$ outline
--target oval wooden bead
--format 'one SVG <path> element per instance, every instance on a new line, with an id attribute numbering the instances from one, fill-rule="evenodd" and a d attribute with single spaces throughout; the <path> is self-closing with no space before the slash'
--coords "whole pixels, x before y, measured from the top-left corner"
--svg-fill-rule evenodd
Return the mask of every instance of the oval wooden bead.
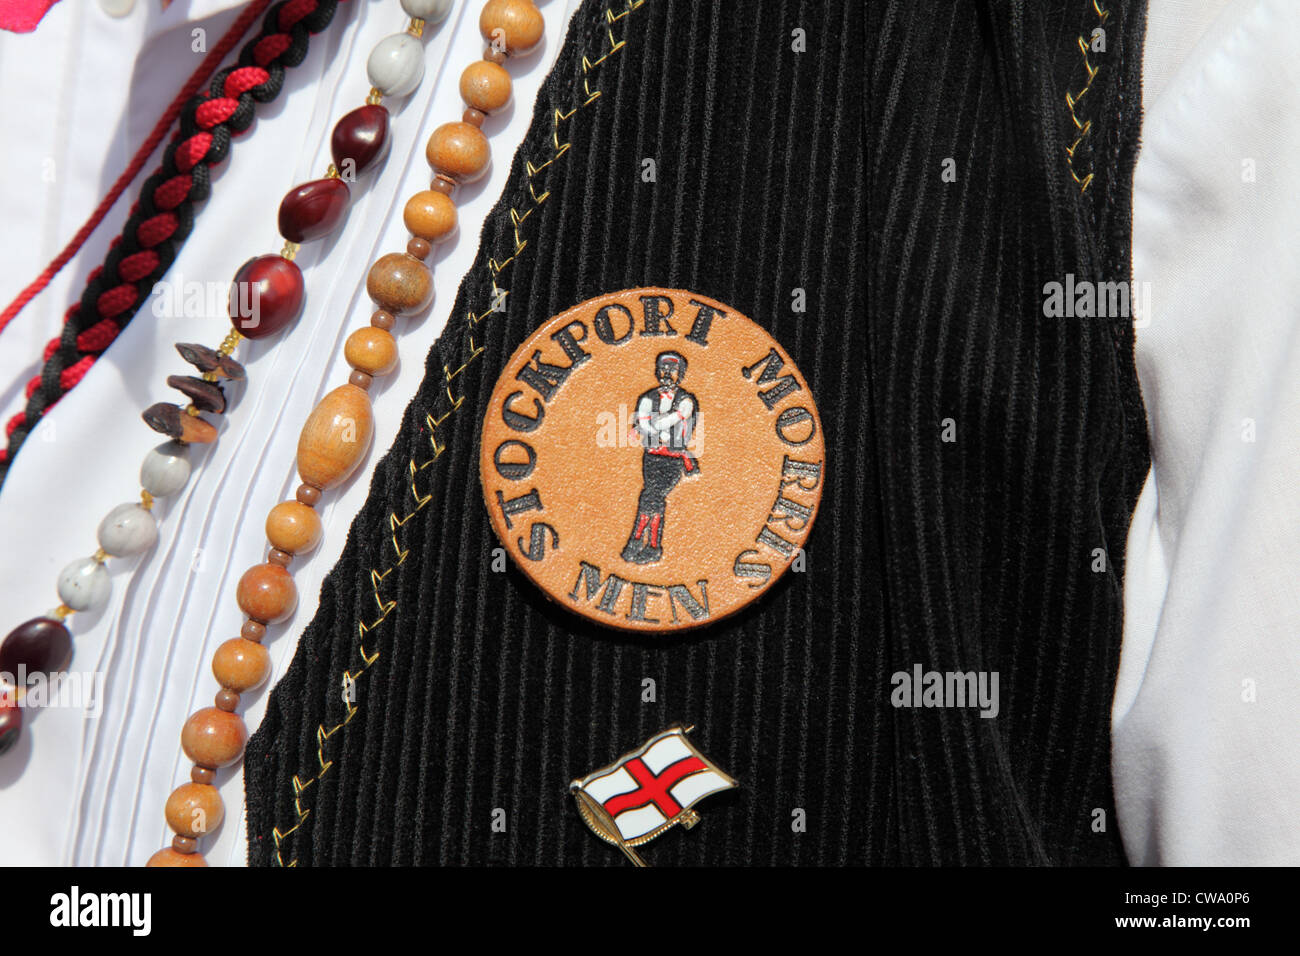
<path id="1" fill-rule="evenodd" d="M 220 645 L 214 654 L 212 665 L 213 674 L 222 686 L 238 693 L 244 693 L 261 685 L 270 673 L 270 654 L 262 644 L 242 638 L 232 638 Z"/>
<path id="2" fill-rule="evenodd" d="M 313 550 L 321 540 L 322 530 L 320 518 L 312 508 L 296 500 L 282 502 L 273 507 L 268 514 L 265 527 L 267 538 L 274 548 L 292 554 L 301 554 Z"/>
<path id="3" fill-rule="evenodd" d="M 214 830 L 221 822 L 224 816 L 224 804 L 216 787 L 206 784 L 186 783 L 179 786 L 169 795 L 164 808 L 165 817 L 173 832 L 184 837 L 199 837 Z"/>
<path id="4" fill-rule="evenodd" d="M 336 168 L 342 177 L 351 177 L 360 173 L 382 157 L 388 144 L 389 112 L 383 105 L 373 104 L 360 107 L 343 116 L 334 127 L 331 139 L 331 154 Z"/>
<path id="5" fill-rule="evenodd" d="M 489 114 L 501 109 L 509 103 L 512 91 L 512 82 L 509 72 L 501 65 L 485 60 L 481 60 L 470 64 L 463 72 L 459 82 L 459 91 L 465 103 L 472 108 Z"/>
<path id="6" fill-rule="evenodd" d="M 0 674 L 8 674 L 15 683 L 21 684 L 17 677 L 19 665 L 23 666 L 28 675 L 39 673 L 48 674 L 65 669 L 72 655 L 72 639 L 67 627 L 55 618 L 39 617 L 27 621 L 13 629 L 0 644 Z"/>
<path id="7" fill-rule="evenodd" d="M 426 146 L 426 158 L 432 169 L 462 183 L 471 182 L 481 177 L 487 169 L 490 159 L 490 147 L 486 137 L 477 127 L 462 121 L 453 121 L 439 126 L 431 135 Z"/>
<path id="8" fill-rule="evenodd" d="M 368 449 L 373 433 L 373 414 L 368 392 L 348 383 L 329 392 L 311 413 L 300 435 L 297 454 L 298 470 L 303 482 L 320 489 L 329 489 L 343 482 L 358 465 Z"/>
<path id="9" fill-rule="evenodd" d="M 404 253 L 391 253 L 383 256 L 372 266 L 367 276 L 367 292 L 379 307 L 395 314 L 414 312 L 422 308 L 427 304 L 432 293 L 432 281 L 427 267 L 418 260 Z"/>
<path id="10" fill-rule="evenodd" d="M 208 863 L 202 854 L 196 853 L 184 854 L 171 847 L 168 847 L 158 851 L 150 857 L 146 864 L 147 867 L 207 867 Z"/>
<path id="11" fill-rule="evenodd" d="M 347 184 L 340 179 L 327 177 L 305 183 L 293 189 L 283 199 L 278 210 L 278 224 L 281 235 L 290 242 L 300 243 L 328 234 L 338 225 L 347 209 L 350 193 Z"/>
<path id="12" fill-rule="evenodd" d="M 373 376 L 389 373 L 396 365 L 398 360 L 398 352 L 395 340 L 389 332 L 373 327 L 361 327 L 351 333 L 345 343 L 345 358 L 351 367 Z"/>
<path id="13" fill-rule="evenodd" d="M 276 254 L 253 257 L 243 264 L 236 274 L 229 294 L 228 313 L 235 329 L 249 339 L 259 339 L 275 334 L 296 320 L 301 312 L 304 299 L 304 280 L 300 269 L 295 263 Z"/>
<path id="14" fill-rule="evenodd" d="M 535 47 L 542 37 L 544 29 L 544 19 L 532 0 L 488 0 L 480 13 L 480 31 L 486 41 L 495 46 L 504 45 L 506 52 L 512 55 L 522 54 Z"/>
<path id="15" fill-rule="evenodd" d="M 457 222 L 457 211 L 454 201 L 444 193 L 431 190 L 423 190 L 412 195 L 405 205 L 403 212 L 403 220 L 406 227 L 412 234 L 429 242 L 438 242 L 447 238 L 455 230 Z"/>
<path id="16" fill-rule="evenodd" d="M 297 596 L 292 576 L 282 567 L 267 562 L 249 568 L 241 578 L 237 586 L 236 599 L 239 606 L 250 618 L 263 623 L 274 623 L 289 616 L 296 606 Z"/>
<path id="17" fill-rule="evenodd" d="M 247 730 L 241 718 L 234 714 L 223 711 L 215 707 L 207 707 L 195 712 L 186 722 L 182 730 L 182 749 L 191 760 L 204 767 L 219 768 L 232 764 L 241 756 L 248 737 Z"/>

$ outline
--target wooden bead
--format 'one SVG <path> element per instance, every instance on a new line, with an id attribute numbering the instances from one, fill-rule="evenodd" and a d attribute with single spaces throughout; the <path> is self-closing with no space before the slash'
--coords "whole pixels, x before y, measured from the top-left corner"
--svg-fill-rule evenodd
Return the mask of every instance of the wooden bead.
<path id="1" fill-rule="evenodd" d="M 302 554 L 312 551 L 319 543 L 322 537 L 322 523 L 314 509 L 298 500 L 282 502 L 273 507 L 268 514 L 265 525 L 266 536 L 272 547 L 291 554 Z"/>
<path id="2" fill-rule="evenodd" d="M 345 343 L 344 357 L 352 367 L 372 375 L 386 374 L 396 366 L 398 359 L 398 350 L 393 336 L 387 331 L 372 327 L 361 327 L 351 333 Z"/>
<path id="3" fill-rule="evenodd" d="M 350 384 L 339 387 L 327 394 L 312 412 L 302 430 L 298 445 L 297 458 L 299 474 L 305 483 L 322 489 L 333 488 L 344 481 L 358 465 L 368 449 L 373 433 L 373 413 L 369 396 L 365 391 Z"/>
<path id="4" fill-rule="evenodd" d="M 265 634 L 265 625 L 259 622 L 251 620 L 247 620 L 242 624 L 240 635 L 244 639 L 256 642 L 260 642 L 263 638 Z"/>
<path id="5" fill-rule="evenodd" d="M 176 834 L 192 838 L 199 837 L 210 832 L 219 826 L 224 816 L 224 807 L 219 792 L 211 785 L 187 783 L 176 788 L 167 799 L 164 812 L 168 824 Z"/>
<path id="6" fill-rule="evenodd" d="M 450 196 L 455 190 L 457 184 L 454 180 L 440 174 L 431 181 L 431 190 Z"/>
<path id="7" fill-rule="evenodd" d="M 544 19 L 532 0 L 489 0 L 482 8 L 479 21 L 482 37 L 496 49 L 503 48 L 510 56 L 519 55 L 530 50 L 540 42 L 544 29 Z"/>
<path id="8" fill-rule="evenodd" d="M 283 567 L 268 563 L 250 567 L 239 580 L 236 591 L 236 601 L 247 616 L 262 623 L 274 623 L 288 617 L 296 607 L 297 593 L 292 577 Z"/>
<path id="9" fill-rule="evenodd" d="M 432 250 L 431 244 L 425 239 L 416 236 L 408 240 L 406 252 L 411 256 L 422 261 L 425 260 Z"/>
<path id="10" fill-rule="evenodd" d="M 348 383 L 363 390 L 367 390 L 373 385 L 373 377 L 367 373 L 357 370 L 353 370 L 350 374 Z"/>
<path id="11" fill-rule="evenodd" d="M 189 837 L 178 835 L 173 836 L 172 847 L 176 852 L 184 854 L 192 854 L 196 852 L 198 844 L 196 839 Z"/>
<path id="12" fill-rule="evenodd" d="M 215 778 L 215 772 L 210 768 L 194 765 L 191 770 L 191 778 L 192 782 L 200 784 L 211 784 Z"/>
<path id="13" fill-rule="evenodd" d="M 182 853 L 171 847 L 156 852 L 146 863 L 146 867 L 207 867 L 208 865 L 204 857 L 198 853 Z"/>
<path id="14" fill-rule="evenodd" d="M 507 55 L 504 50 L 498 50 L 490 45 L 481 58 L 486 61 L 497 64 L 502 64 L 507 60 Z"/>
<path id="15" fill-rule="evenodd" d="M 462 114 L 462 121 L 478 128 L 481 128 L 483 123 L 486 119 L 486 114 L 478 110 L 471 108 L 466 108 Z"/>
<path id="16" fill-rule="evenodd" d="M 267 562 L 287 569 L 291 563 L 293 555 L 290 553 L 273 547 L 269 552 Z"/>
<path id="17" fill-rule="evenodd" d="M 386 330 L 391 330 L 395 325 L 395 316 L 388 312 L 381 309 L 374 312 L 371 317 L 370 324 L 375 327 Z"/>
<path id="18" fill-rule="evenodd" d="M 226 712 L 233 713 L 238 707 L 240 699 L 240 694 L 234 691 L 223 688 L 216 693 L 214 700 L 214 705 L 219 709 Z"/>
<path id="19" fill-rule="evenodd" d="M 487 137 L 477 128 L 460 120 L 438 126 L 430 137 L 426 146 L 426 160 L 435 171 L 461 183 L 472 182 L 482 176 L 487 170 L 490 159 L 490 148 Z"/>
<path id="20" fill-rule="evenodd" d="M 212 669 L 217 681 L 224 687 L 240 693 L 244 693 L 261 685 L 270 673 L 270 656 L 266 648 L 261 644 L 241 638 L 232 638 L 220 645 L 213 656 Z"/>
<path id="21" fill-rule="evenodd" d="M 427 305 L 432 294 L 432 281 L 427 267 L 418 260 L 404 253 L 391 253 L 383 256 L 372 266 L 367 276 L 367 293 L 382 309 L 397 314 L 415 312 Z"/>
<path id="22" fill-rule="evenodd" d="M 301 484 L 296 492 L 296 500 L 310 507 L 314 507 L 319 502 L 321 495 L 321 489 L 308 484 Z"/>
<path id="23" fill-rule="evenodd" d="M 457 212 L 455 204 L 445 193 L 433 190 L 424 190 L 411 196 L 405 205 L 403 212 L 403 221 L 407 229 L 414 235 L 430 242 L 436 242 L 446 239 L 455 230 L 457 223 Z"/>
<path id="24" fill-rule="evenodd" d="M 512 92 L 512 82 L 509 72 L 501 65 L 485 60 L 472 62 L 463 72 L 459 84 L 460 95 L 468 106 L 485 114 L 489 114 L 501 109 L 509 103 Z"/>
<path id="25" fill-rule="evenodd" d="M 182 747 L 187 756 L 198 765 L 214 769 L 227 766 L 239 760 L 249 735 L 241 717 L 214 707 L 207 707 L 194 712 L 182 728 Z"/>

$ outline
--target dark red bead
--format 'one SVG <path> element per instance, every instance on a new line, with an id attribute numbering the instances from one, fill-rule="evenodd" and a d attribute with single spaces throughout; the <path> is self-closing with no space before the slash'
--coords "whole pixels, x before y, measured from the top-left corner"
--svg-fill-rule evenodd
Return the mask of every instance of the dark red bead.
<path id="1" fill-rule="evenodd" d="M 16 744 L 21 733 L 22 721 L 22 712 L 16 701 L 12 688 L 0 687 L 0 754 L 4 754 Z"/>
<path id="2" fill-rule="evenodd" d="M 349 178 L 362 172 L 382 156 L 388 144 L 389 113 L 382 105 L 366 105 L 350 112 L 341 118 L 334 128 L 331 140 L 331 152 L 334 163 L 341 176 Z"/>
<path id="3" fill-rule="evenodd" d="M 233 325 L 244 336 L 253 339 L 263 338 L 276 333 L 296 320 L 302 309 L 304 297 L 304 281 L 299 267 L 294 263 L 278 255 L 265 255 L 248 260 L 236 274 L 229 301 L 229 313 Z"/>
<path id="4" fill-rule="evenodd" d="M 350 192 L 346 183 L 339 179 L 323 178 L 300 185 L 286 194 L 279 208 L 278 224 L 281 235 L 290 242 L 299 243 L 326 235 L 338 225 L 348 206 Z"/>
<path id="5" fill-rule="evenodd" d="M 16 684 L 27 681 L 19 681 L 18 670 L 21 664 L 27 675 L 39 673 L 48 674 L 62 669 L 70 659 L 72 650 L 72 641 L 70 633 L 64 624 L 56 619 L 44 617 L 38 617 L 25 622 L 11 631 L 0 645 L 0 675 L 7 674 L 8 680 Z"/>

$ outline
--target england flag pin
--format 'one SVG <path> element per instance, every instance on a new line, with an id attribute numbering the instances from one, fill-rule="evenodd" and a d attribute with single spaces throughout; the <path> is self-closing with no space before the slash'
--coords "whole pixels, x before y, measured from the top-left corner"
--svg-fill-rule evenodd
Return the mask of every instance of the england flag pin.
<path id="1" fill-rule="evenodd" d="M 690 830 L 701 820 L 693 808 L 696 803 L 713 794 L 739 786 L 737 782 L 711 762 L 685 737 L 694 727 L 674 726 L 654 736 L 634 751 L 570 784 L 581 818 L 599 838 L 618 847 L 636 867 L 647 866 L 635 849 L 678 824 Z"/>

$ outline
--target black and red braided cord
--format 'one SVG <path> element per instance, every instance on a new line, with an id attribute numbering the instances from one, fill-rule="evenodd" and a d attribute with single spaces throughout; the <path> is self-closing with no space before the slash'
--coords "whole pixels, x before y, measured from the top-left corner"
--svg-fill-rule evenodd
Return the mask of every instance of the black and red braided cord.
<path id="1" fill-rule="evenodd" d="M 165 150 L 161 166 L 146 180 L 121 234 L 113 242 L 103 264 L 91 273 L 79 301 L 67 310 L 61 335 L 47 343 L 42 371 L 27 384 L 27 406 L 7 423 L 8 448 L 0 452 L 0 485 L 19 448 L 46 412 L 79 381 L 140 308 L 159 278 L 168 270 L 190 232 L 197 208 L 210 194 L 210 168 L 227 158 L 233 136 L 246 130 L 254 118 L 256 106 L 274 100 L 283 86 L 285 70 L 299 65 L 307 55 L 310 38 L 330 25 L 340 0 L 284 0 L 267 11 L 260 33 L 243 46 L 236 64 L 215 73 L 206 92 L 191 99 L 181 112 L 179 132 Z"/>

